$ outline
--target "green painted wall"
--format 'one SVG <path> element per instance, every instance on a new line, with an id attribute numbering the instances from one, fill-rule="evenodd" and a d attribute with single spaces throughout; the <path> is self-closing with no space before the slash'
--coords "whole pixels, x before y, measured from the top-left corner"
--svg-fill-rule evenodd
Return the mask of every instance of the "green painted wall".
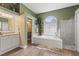
<path id="1" fill-rule="evenodd" d="M 48 16 L 53 16 L 57 17 L 58 20 L 65 20 L 66 18 L 66 20 L 70 18 L 70 17 L 74 17 L 75 13 L 75 12 L 79 7 L 79 5 L 75 6 L 70 7 L 57 10 L 51 11 L 44 13 L 38 14 L 38 16 L 39 16 L 43 19 L 44 19 Z"/>
<path id="2" fill-rule="evenodd" d="M 54 16 L 59 20 L 69 20 L 70 18 L 74 18 L 75 14 L 75 12 L 79 7 L 79 5 L 74 6 L 70 7 L 57 10 L 47 12 L 39 14 L 36 15 L 40 17 L 41 17 L 42 23 L 42 29 L 41 29 L 43 32 L 44 28 L 43 30 L 44 23 L 43 25 L 43 20 L 46 19 L 47 16 Z M 57 22 L 59 23 L 59 21 Z M 58 25 L 59 28 L 59 24 Z"/>
<path id="3" fill-rule="evenodd" d="M 21 4 L 20 5 L 20 14 L 26 13 L 31 15 L 36 18 L 36 14 L 26 7 L 25 5 Z"/>

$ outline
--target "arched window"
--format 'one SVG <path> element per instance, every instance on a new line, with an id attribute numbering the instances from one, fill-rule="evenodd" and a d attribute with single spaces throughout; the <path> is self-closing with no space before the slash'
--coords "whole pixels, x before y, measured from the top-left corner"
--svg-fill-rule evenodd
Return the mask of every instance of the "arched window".
<path id="1" fill-rule="evenodd" d="M 47 16 L 45 20 L 47 24 L 48 23 L 54 22 L 58 19 L 54 16 L 48 16 L 48 18 Z"/>
<path id="2" fill-rule="evenodd" d="M 56 35 L 57 33 L 57 18 L 54 16 L 47 16 L 44 22 L 44 34 L 47 35 Z"/>

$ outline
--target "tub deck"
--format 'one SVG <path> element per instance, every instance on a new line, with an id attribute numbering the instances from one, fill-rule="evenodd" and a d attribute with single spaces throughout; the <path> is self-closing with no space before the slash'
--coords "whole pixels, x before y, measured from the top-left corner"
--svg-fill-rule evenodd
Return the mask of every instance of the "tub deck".
<path id="1" fill-rule="evenodd" d="M 58 38 L 60 37 L 52 36 L 33 36 L 33 40 L 32 38 L 33 43 L 38 44 L 44 45 L 48 47 L 49 48 L 58 48 L 62 49 L 62 39 Z"/>

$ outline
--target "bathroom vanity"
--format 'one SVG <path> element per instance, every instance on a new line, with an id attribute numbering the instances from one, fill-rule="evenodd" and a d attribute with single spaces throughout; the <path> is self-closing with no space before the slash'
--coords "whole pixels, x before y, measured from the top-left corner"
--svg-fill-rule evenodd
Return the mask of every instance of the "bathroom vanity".
<path id="1" fill-rule="evenodd" d="M 1 55 L 9 51 L 18 47 L 19 47 L 20 44 L 18 43 L 20 43 L 19 40 L 20 42 L 19 38 L 20 40 L 18 30 L 18 25 L 17 20 L 16 20 L 18 15 L 15 13 L 7 9 L 0 7 L 0 55 Z"/>
<path id="2" fill-rule="evenodd" d="M 5 15 L 5 13 L 3 17 L 2 15 L 0 18 L 0 55 L 9 51 L 15 48 L 19 47 L 19 33 L 18 35 L 15 31 L 15 22 L 13 21 L 15 21 L 13 16 L 12 20 L 11 18 L 8 17 L 10 16 L 6 17 Z"/>
<path id="3" fill-rule="evenodd" d="M 0 55 L 9 51 L 15 48 L 19 47 L 19 35 L 14 33 L 12 34 L 6 34 L 0 35 Z"/>

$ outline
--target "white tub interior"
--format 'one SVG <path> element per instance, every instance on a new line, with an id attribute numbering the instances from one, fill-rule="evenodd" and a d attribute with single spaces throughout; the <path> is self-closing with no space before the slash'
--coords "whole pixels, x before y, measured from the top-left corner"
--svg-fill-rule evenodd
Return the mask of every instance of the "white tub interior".
<path id="1" fill-rule="evenodd" d="M 47 40 L 62 40 L 56 36 L 50 36 L 44 35 L 40 36 L 34 35 L 33 37 L 39 38 L 43 38 Z"/>

